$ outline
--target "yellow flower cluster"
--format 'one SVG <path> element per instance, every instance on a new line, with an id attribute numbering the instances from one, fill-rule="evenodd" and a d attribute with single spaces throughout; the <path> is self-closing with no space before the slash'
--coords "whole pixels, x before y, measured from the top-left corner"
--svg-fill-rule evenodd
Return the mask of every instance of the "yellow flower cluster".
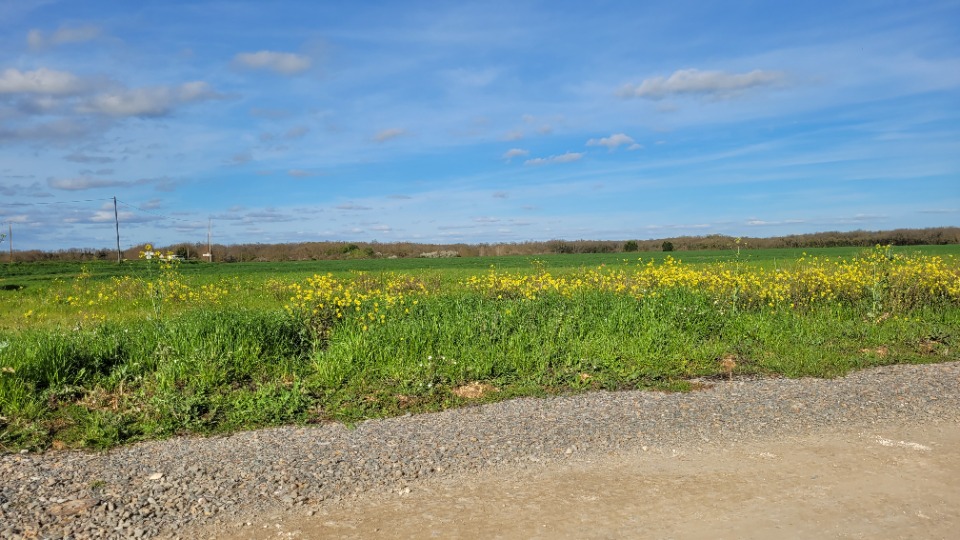
<path id="1" fill-rule="evenodd" d="M 350 318 L 359 322 L 365 331 L 370 325 L 382 323 L 386 320 L 387 312 L 402 308 L 408 314 L 410 307 L 420 303 L 416 296 L 427 293 L 428 289 L 420 278 L 402 274 L 389 274 L 376 278 L 365 273 L 359 273 L 351 280 L 335 279 L 332 274 L 318 275 L 308 278 L 304 284 L 296 283 L 286 286 L 292 295 L 285 309 L 311 321 L 314 327 L 321 331 L 335 320 Z"/>
<path id="2" fill-rule="evenodd" d="M 586 270 L 567 276 L 554 276 L 542 271 L 534 275 L 520 273 L 511 275 L 492 271 L 485 275 L 469 277 L 464 284 L 469 288 L 497 298 L 534 298 L 545 292 L 555 292 L 568 296 L 583 290 L 599 290 L 627 294 L 638 298 L 655 296 L 668 289 L 681 288 L 705 292 L 718 301 L 731 302 L 746 306 L 785 306 L 794 307 L 825 301 L 852 301 L 869 300 L 893 303 L 900 307 L 911 307 L 937 300 L 960 301 L 960 267 L 952 257 L 892 255 L 888 248 L 878 247 L 866 256 L 847 261 L 803 257 L 787 268 L 770 269 L 739 263 L 721 263 L 702 265 L 685 265 L 670 256 L 661 263 L 639 261 L 636 266 Z"/>
<path id="3" fill-rule="evenodd" d="M 58 280 L 50 298 L 53 304 L 69 306 L 84 311 L 83 315 L 89 318 L 96 314 L 91 310 L 100 309 L 119 308 L 122 302 L 127 307 L 141 305 L 151 305 L 157 302 L 168 304 L 200 304 L 205 305 L 218 304 L 233 293 L 232 283 L 222 280 L 216 283 L 196 285 L 188 283 L 179 272 L 175 263 L 170 261 L 162 261 L 157 274 L 153 278 L 128 276 L 117 277 L 98 283 L 92 280 L 89 271 L 84 267 L 79 275 L 68 285 Z"/>
<path id="4" fill-rule="evenodd" d="M 407 275 L 391 274 L 379 277 L 360 273 L 350 279 L 337 279 L 331 274 L 313 276 L 302 283 L 289 284 L 273 283 L 270 287 L 290 293 L 287 310 L 304 318 L 323 334 L 338 320 L 352 320 L 366 329 L 373 324 L 384 322 L 390 313 L 405 313 L 422 298 L 459 291 L 476 293 L 498 300 L 534 300 L 545 295 L 559 295 L 569 298 L 581 293 L 599 291 L 644 298 L 657 297 L 672 289 L 690 290 L 705 294 L 720 306 L 787 308 L 791 309 L 827 302 L 861 302 L 883 311 L 905 309 L 939 301 L 960 302 L 960 265 L 953 257 L 892 255 L 888 248 L 879 247 L 853 260 L 803 257 L 777 269 L 738 262 L 688 265 L 670 256 L 660 263 L 640 260 L 636 263 L 582 270 L 555 276 L 539 265 L 533 273 L 508 273 L 495 270 L 468 277 L 442 291 L 439 283 L 429 286 L 422 279 Z"/>

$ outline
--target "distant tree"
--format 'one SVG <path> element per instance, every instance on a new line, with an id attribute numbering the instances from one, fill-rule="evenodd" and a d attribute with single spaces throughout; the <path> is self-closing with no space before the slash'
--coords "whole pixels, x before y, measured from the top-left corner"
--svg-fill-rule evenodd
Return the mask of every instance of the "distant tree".
<path id="1" fill-rule="evenodd" d="M 636 252 L 639 248 L 638 243 L 634 240 L 630 240 L 625 242 L 623 248 L 623 252 Z"/>
<path id="2" fill-rule="evenodd" d="M 671 252 L 674 250 L 674 246 L 672 242 L 668 241 L 664 241 L 661 246 L 662 247 L 662 251 L 667 252 Z"/>

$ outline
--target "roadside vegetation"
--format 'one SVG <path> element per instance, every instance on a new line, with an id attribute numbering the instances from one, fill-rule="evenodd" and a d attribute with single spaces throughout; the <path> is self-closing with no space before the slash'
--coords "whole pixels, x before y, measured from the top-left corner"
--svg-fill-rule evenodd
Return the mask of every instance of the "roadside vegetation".
<path id="1" fill-rule="evenodd" d="M 10 264 L 0 271 L 0 451 L 74 447 L 103 448 L 133 441 L 190 433 L 209 434 L 285 423 L 354 422 L 367 418 L 433 410 L 517 396 L 635 388 L 690 391 L 707 379 L 746 376 L 830 377 L 874 365 L 956 360 L 960 319 L 960 246 L 843 248 L 816 250 L 735 250 L 631 256 L 620 254 L 477 258 L 227 264 L 192 263 L 166 258 L 122 264 L 80 263 Z"/>

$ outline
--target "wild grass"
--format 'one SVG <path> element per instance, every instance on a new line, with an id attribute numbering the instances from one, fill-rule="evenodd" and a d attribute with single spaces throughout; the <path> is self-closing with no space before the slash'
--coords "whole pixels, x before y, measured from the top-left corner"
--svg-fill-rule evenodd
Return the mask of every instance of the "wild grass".
<path id="1" fill-rule="evenodd" d="M 287 423 L 342 421 L 429 410 L 520 395 L 542 395 L 596 389 L 650 388 L 683 391 L 693 378 L 753 375 L 836 376 L 854 369 L 891 363 L 955 360 L 960 319 L 960 263 L 954 257 L 880 249 L 843 256 L 794 253 L 795 259 L 724 257 L 693 265 L 669 258 L 554 267 L 542 258 L 513 267 L 392 269 L 376 272 L 224 274 L 237 265 L 204 265 L 218 270 L 204 275 L 192 265 L 157 263 L 129 265 L 127 274 L 97 275 L 95 267 L 0 293 L 0 443 L 3 449 L 78 447 L 101 448 L 132 441 L 190 433 L 214 433 Z M 461 389 L 480 382 L 488 389 L 482 399 L 470 399 Z"/>

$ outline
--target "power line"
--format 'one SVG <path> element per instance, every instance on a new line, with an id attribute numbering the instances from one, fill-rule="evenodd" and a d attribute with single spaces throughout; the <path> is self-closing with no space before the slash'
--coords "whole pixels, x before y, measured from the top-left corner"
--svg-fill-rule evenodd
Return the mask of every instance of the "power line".
<path id="1" fill-rule="evenodd" d="M 71 204 L 92 202 L 111 201 L 110 197 L 105 199 L 93 199 L 69 201 L 58 201 L 36 202 L 22 202 L 4 203 L 0 203 L 0 206 L 16 207 L 25 206 L 45 205 L 66 204 Z"/>

